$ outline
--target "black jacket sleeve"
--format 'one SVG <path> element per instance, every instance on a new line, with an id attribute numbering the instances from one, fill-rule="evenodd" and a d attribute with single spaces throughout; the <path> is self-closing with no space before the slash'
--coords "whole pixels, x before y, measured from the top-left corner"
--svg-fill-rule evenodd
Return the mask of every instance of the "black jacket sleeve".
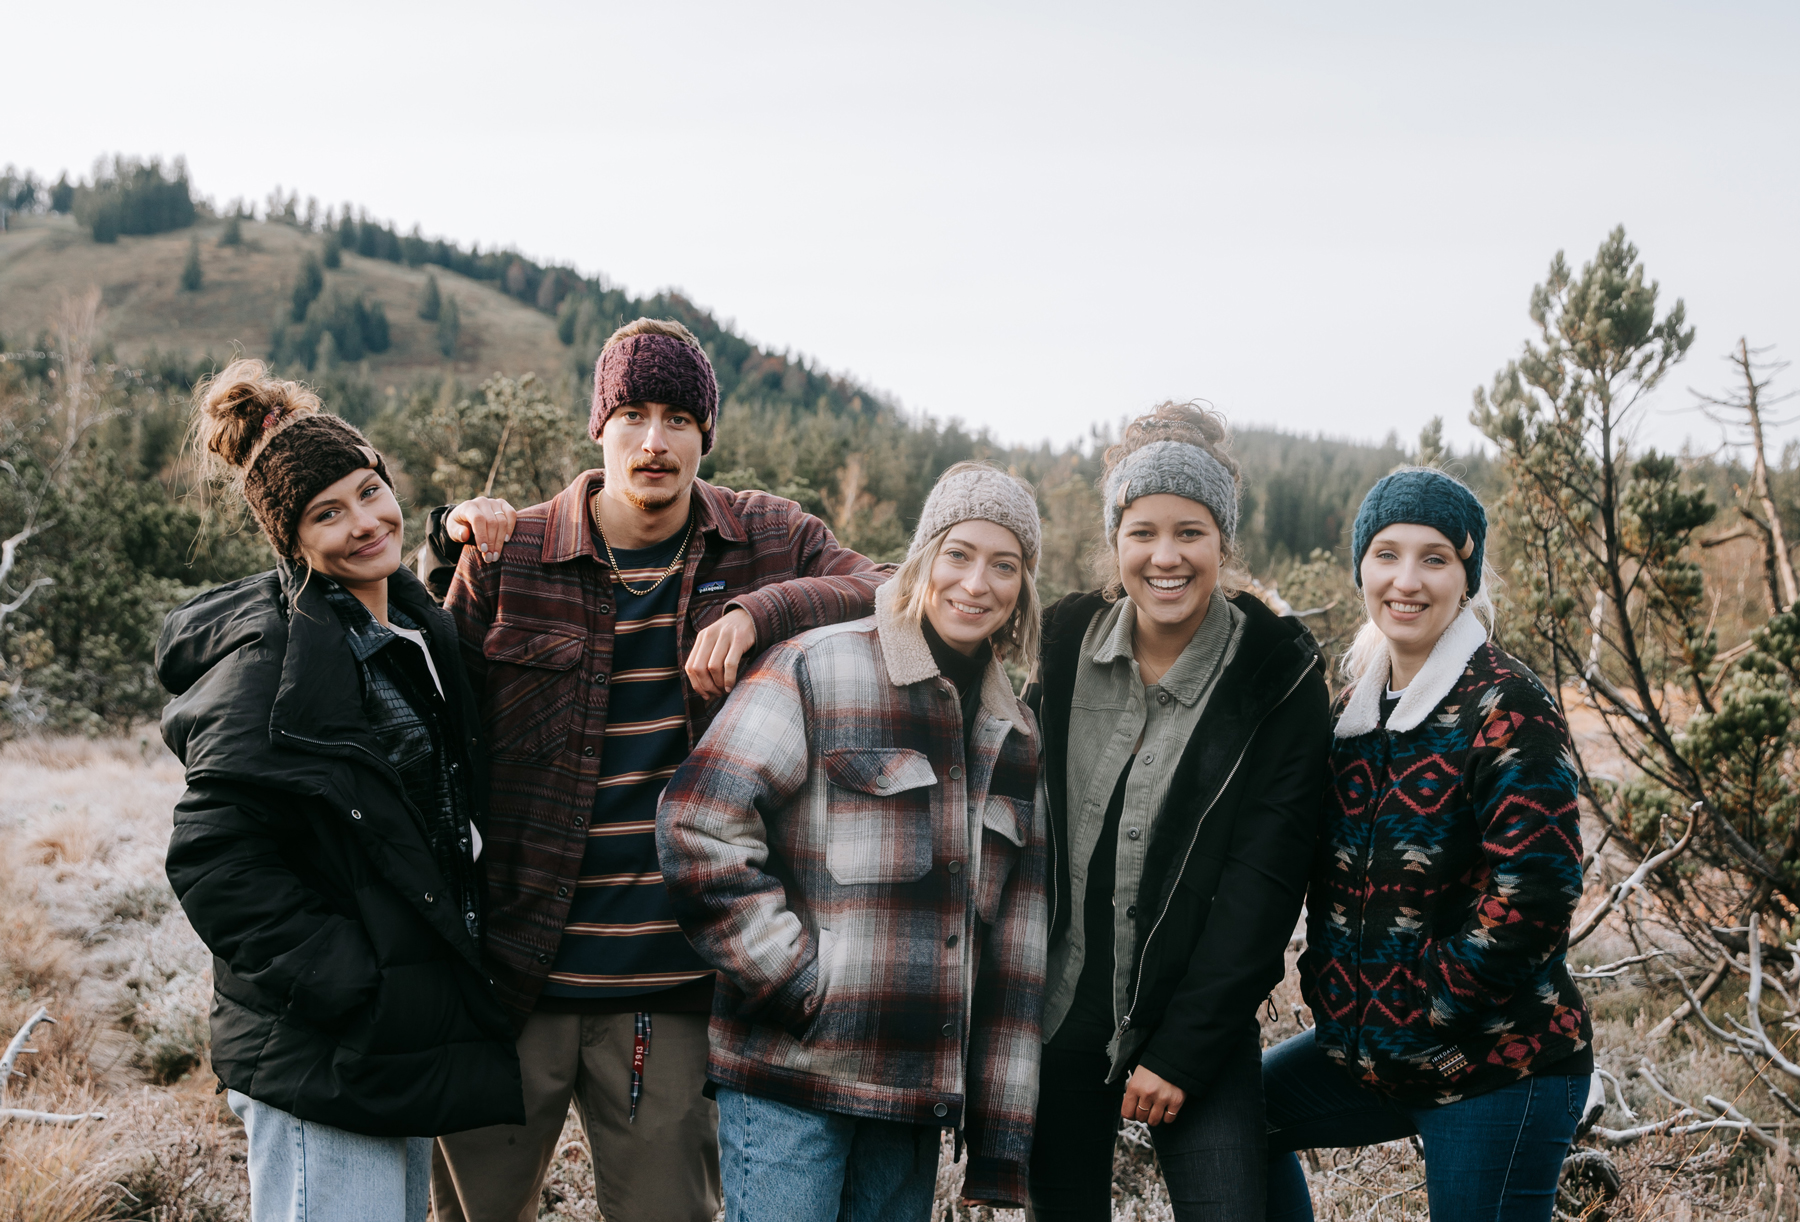
<path id="1" fill-rule="evenodd" d="M 1192 1096 L 1205 1090 L 1234 1043 L 1244 1037 L 1246 1019 L 1285 975 L 1285 953 L 1307 890 L 1328 772 L 1329 712 L 1324 678 L 1315 669 L 1259 729 L 1251 764 L 1240 780 L 1244 790 L 1215 897 L 1184 974 L 1139 1062 Z"/>
<path id="2" fill-rule="evenodd" d="M 295 813 L 292 797 L 277 802 L 274 795 L 246 786 L 204 782 L 190 787 L 176 807 L 166 866 L 168 878 L 197 934 L 236 977 L 289 1008 L 309 1023 L 329 1030 L 341 1027 L 376 995 L 382 973 L 361 923 L 332 911 L 289 865 L 281 841 L 304 815 Z"/>
<path id="3" fill-rule="evenodd" d="M 425 540 L 415 555 L 414 571 L 435 601 L 442 604 L 449 590 L 460 556 L 465 545 L 452 539 L 445 528 L 448 515 L 455 505 L 436 507 L 429 511 L 426 522 Z"/>

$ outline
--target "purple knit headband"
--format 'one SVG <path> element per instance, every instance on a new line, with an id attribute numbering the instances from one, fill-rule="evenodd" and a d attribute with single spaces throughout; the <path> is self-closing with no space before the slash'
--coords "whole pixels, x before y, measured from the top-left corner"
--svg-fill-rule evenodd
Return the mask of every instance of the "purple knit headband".
<path id="1" fill-rule="evenodd" d="M 596 364 L 593 401 L 590 419 L 590 435 L 597 442 L 611 413 L 624 404 L 656 402 L 691 411 L 699 421 L 703 432 L 703 454 L 712 448 L 719 405 L 719 390 L 713 369 L 705 354 L 676 337 L 645 332 L 625 339 L 605 349 Z"/>

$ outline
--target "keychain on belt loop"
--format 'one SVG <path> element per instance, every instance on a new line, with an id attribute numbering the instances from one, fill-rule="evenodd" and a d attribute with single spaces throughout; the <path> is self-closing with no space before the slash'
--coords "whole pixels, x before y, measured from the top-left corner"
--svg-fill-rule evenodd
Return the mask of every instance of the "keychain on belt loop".
<path id="1" fill-rule="evenodd" d="M 630 1087 L 628 1123 L 634 1123 L 642 1088 L 642 1074 L 651 1038 L 652 1027 L 650 1013 L 640 1012 L 635 1015 L 631 1083 Z"/>

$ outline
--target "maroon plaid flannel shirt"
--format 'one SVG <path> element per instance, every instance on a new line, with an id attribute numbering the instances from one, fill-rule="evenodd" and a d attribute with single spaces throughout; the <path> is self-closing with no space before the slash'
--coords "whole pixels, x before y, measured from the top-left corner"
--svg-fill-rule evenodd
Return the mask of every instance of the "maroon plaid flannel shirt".
<path id="1" fill-rule="evenodd" d="M 1001 664 L 993 660 L 985 678 L 977 728 L 966 749 L 957 691 L 938 671 L 917 622 L 898 611 L 890 586 L 878 596 L 876 618 L 807 633 L 768 652 L 743 682 L 664 792 L 657 827 L 660 862 L 681 925 L 699 952 L 720 968 L 710 1033 L 709 1078 L 720 1085 L 816 1110 L 963 1130 L 971 1153 L 962 1191 L 972 1198 L 1023 1205 L 1036 1099 L 1047 937 L 1045 815 L 1038 778 L 1038 735 L 1032 713 L 1015 698 Z"/>
<path id="2" fill-rule="evenodd" d="M 486 872 L 485 955 L 501 999 L 521 1017 L 533 1009 L 562 936 L 587 840 L 606 730 L 613 641 L 612 570 L 594 541 L 589 496 L 603 484 L 603 471 L 587 470 L 549 502 L 523 510 L 498 562 L 482 562 L 466 547 L 444 603 L 457 622 L 465 665 L 479 702 L 490 749 L 489 815 L 481 864 Z M 683 661 L 697 634 L 735 604 L 752 616 L 759 649 L 808 629 L 868 615 L 888 570 L 839 545 L 826 524 L 789 501 L 760 491 L 735 492 L 695 481 L 697 533 L 682 570 L 677 627 L 678 662 Z M 689 743 L 697 741 L 718 708 L 687 691 Z"/>

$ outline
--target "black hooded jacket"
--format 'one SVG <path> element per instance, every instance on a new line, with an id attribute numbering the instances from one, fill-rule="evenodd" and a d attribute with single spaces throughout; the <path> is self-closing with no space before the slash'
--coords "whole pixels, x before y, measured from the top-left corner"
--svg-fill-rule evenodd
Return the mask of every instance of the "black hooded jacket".
<path id="1" fill-rule="evenodd" d="M 1255 1031 L 1256 1008 L 1285 975 L 1285 951 L 1302 906 L 1322 818 L 1330 729 L 1327 691 L 1317 644 L 1299 620 L 1277 616 L 1254 596 L 1239 594 L 1231 600 L 1245 616 L 1243 635 L 1176 767 L 1166 807 L 1155 816 L 1136 908 L 1131 989 L 1112 1070 L 1115 1080 L 1138 1062 L 1191 1094 L 1205 1091 L 1224 1058 Z M 1070 712 L 1083 635 L 1106 604 L 1098 593 L 1069 595 L 1046 610 L 1039 672 L 1024 696 L 1039 718 L 1050 810 L 1050 945 L 1066 935 L 1070 917 L 1070 839 L 1065 789 Z"/>
<path id="2" fill-rule="evenodd" d="M 294 573 L 286 567 L 211 589 L 169 615 L 157 646 L 157 674 L 174 697 L 163 713 L 163 735 L 186 768 L 187 791 L 175 809 L 167 873 L 191 923 L 215 955 L 211 1062 L 224 1085 L 301 1118 L 375 1136 L 428 1136 L 525 1119 L 513 1027 L 481 968 L 479 946 L 444 880 L 417 810 L 374 735 L 363 705 L 361 674 L 342 625 L 316 580 L 302 588 L 293 608 Z M 434 665 L 445 687 L 447 722 L 465 736 L 475 798 L 484 793 L 474 701 L 458 659 L 455 626 L 404 567 L 389 579 L 390 602 L 427 629 Z"/>

